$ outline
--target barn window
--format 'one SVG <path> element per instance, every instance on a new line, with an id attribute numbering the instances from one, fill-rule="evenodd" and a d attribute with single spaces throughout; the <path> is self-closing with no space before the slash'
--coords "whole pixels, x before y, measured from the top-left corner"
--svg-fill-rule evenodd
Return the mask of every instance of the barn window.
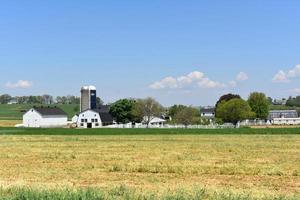
<path id="1" fill-rule="evenodd" d="M 82 127 L 85 125 L 82 123 L 79 125 Z"/>
<path id="2" fill-rule="evenodd" d="M 93 119 L 90 121 L 95 122 L 95 120 Z"/>
<path id="3" fill-rule="evenodd" d="M 84 122 L 84 119 L 81 119 L 81 122 Z"/>
<path id="4" fill-rule="evenodd" d="M 98 119 L 95 119 L 95 122 L 98 122 Z"/>
<path id="5" fill-rule="evenodd" d="M 96 122 L 95 126 L 99 126 L 98 122 L 97 124 Z"/>
<path id="6" fill-rule="evenodd" d="M 85 122 L 88 122 L 87 118 L 86 120 L 85 118 Z"/>

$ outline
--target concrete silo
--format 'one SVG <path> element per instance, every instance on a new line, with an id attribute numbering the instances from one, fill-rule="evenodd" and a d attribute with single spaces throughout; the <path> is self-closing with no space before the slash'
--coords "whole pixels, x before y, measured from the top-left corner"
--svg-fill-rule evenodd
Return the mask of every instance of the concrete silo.
<path id="1" fill-rule="evenodd" d="M 95 109 L 97 108 L 97 104 L 96 87 L 94 86 L 85 86 L 81 88 L 81 93 L 80 106 L 80 110 L 81 112 L 89 109 Z"/>

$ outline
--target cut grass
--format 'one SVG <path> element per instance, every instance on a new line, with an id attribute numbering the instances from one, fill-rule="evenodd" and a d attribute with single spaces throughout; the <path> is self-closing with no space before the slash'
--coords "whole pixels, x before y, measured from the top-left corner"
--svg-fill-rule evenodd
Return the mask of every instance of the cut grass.
<path id="1" fill-rule="evenodd" d="M 74 188 L 76 195 L 84 195 L 88 187 L 93 187 L 105 197 L 112 199 L 116 196 L 105 196 L 111 193 L 112 189 L 122 185 L 127 188 L 125 193 L 121 195 L 119 199 L 150 199 L 152 193 L 156 195 L 153 199 L 193 199 L 199 190 L 194 188 L 205 189 L 204 199 L 260 199 L 270 197 L 269 199 L 293 199 L 300 198 L 300 158 L 300 135 L 226 135 L 222 134 L 184 135 L 164 135 L 103 135 L 91 136 L 75 135 L 65 136 L 37 135 L 33 136 L 27 135 L 0 135 L 0 185 L 4 187 L 4 193 L 13 188 L 19 187 L 21 191 L 15 195 L 27 195 L 37 200 L 40 195 L 46 194 L 59 196 L 69 194 L 64 191 L 60 191 L 59 188 Z M 41 131 L 53 129 L 37 129 Z M 121 193 L 117 188 L 116 193 Z M 44 188 L 47 192 L 43 192 Z"/>
<path id="2" fill-rule="evenodd" d="M 264 200 L 294 200 L 299 199 L 295 196 L 280 196 L 276 197 L 272 196 L 267 196 L 255 197 L 250 194 L 241 194 L 230 192 L 218 192 L 210 193 L 203 189 L 199 188 L 195 188 L 191 190 L 185 190 L 167 191 L 161 194 L 151 192 L 139 191 L 129 188 L 123 186 L 119 186 L 111 189 L 88 188 L 80 189 L 68 189 L 52 190 L 42 189 L 20 188 L 0 189 L 0 200 L 38 200 L 42 199 L 57 200 L 77 200 L 81 199 L 92 200 L 113 200 L 117 199 L 140 200 L 200 200 L 204 199 L 209 200 L 253 200 L 257 199 Z"/>
<path id="3" fill-rule="evenodd" d="M 114 129 L 110 128 L 92 129 L 68 129 L 64 128 L 52 129 L 27 128 L 6 128 L 0 127 L 0 135 L 92 135 L 152 135 L 271 135 L 300 134 L 300 128 L 282 128 L 274 129 L 276 128 L 268 129 L 269 128 L 259 129 L 244 128 L 236 129 Z"/>
<path id="4" fill-rule="evenodd" d="M 20 120 L 0 120 L 0 127 L 15 127 L 16 124 L 20 124 L 23 122 Z"/>

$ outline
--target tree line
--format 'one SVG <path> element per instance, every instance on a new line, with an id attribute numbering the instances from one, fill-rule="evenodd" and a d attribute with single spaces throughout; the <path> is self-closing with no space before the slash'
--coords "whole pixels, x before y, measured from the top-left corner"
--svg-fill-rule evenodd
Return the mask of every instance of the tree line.
<path id="1" fill-rule="evenodd" d="M 52 95 L 47 94 L 35 96 L 32 95 L 28 96 L 16 96 L 14 97 L 8 94 L 2 94 L 4 95 L 0 95 L 0 104 L 7 104 L 11 102 L 13 103 L 20 104 L 79 104 L 80 102 L 80 98 L 72 95 L 62 96 L 58 96 L 54 98 Z"/>
<path id="2" fill-rule="evenodd" d="M 200 109 L 195 107 L 183 105 L 174 105 L 168 108 L 164 108 L 161 104 L 151 97 L 144 99 L 121 99 L 110 105 L 110 112 L 117 123 L 139 122 L 144 121 L 147 125 L 155 117 L 168 117 L 169 123 L 182 124 L 186 126 L 194 124 L 201 124 L 205 125 L 211 123 L 207 118 L 201 118 Z M 236 124 L 240 121 L 247 119 L 260 119 L 264 120 L 268 117 L 270 101 L 264 93 L 254 92 L 249 95 L 248 100 L 243 100 L 240 95 L 234 94 L 228 94 L 221 96 L 216 105 L 215 113 L 216 113 L 215 123 L 227 123 L 225 122 Z"/>
<path id="3" fill-rule="evenodd" d="M 150 97 L 143 99 L 121 99 L 109 105 L 109 111 L 117 123 L 142 122 L 149 124 L 154 117 L 162 117 L 166 119 L 171 123 L 178 124 L 182 124 L 186 126 L 193 124 L 200 124 L 205 125 L 211 123 L 211 121 L 205 118 L 201 118 L 200 109 L 196 107 L 183 105 L 174 105 L 165 109 L 158 101 Z M 227 123 L 227 122 L 235 124 L 240 121 L 247 119 L 266 119 L 269 111 L 270 100 L 264 93 L 254 92 L 249 95 L 247 100 L 242 99 L 238 94 L 226 94 L 220 97 L 215 106 L 216 117 L 214 120 L 215 123 Z M 23 96 L 13 97 L 7 94 L 0 95 L 0 104 L 6 104 L 15 99 L 15 103 L 22 104 L 80 104 L 80 98 L 72 95 L 54 97 L 47 94 L 39 96 Z M 98 96 L 97 101 L 97 105 L 103 105 L 103 102 Z"/>

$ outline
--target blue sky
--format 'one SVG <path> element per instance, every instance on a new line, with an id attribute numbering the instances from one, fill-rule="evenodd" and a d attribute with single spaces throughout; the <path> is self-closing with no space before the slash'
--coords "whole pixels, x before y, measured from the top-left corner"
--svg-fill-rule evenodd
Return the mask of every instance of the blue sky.
<path id="1" fill-rule="evenodd" d="M 293 0 L 285 1 L 268 0 L 264 1 L 192 1 L 167 0 L 161 1 L 79 1 L 74 0 L 54 1 L 12 1 L 1 2 L 0 23 L 0 93 L 9 93 L 13 95 L 35 95 L 49 93 L 55 96 L 69 94 L 78 95 L 81 85 L 92 84 L 98 88 L 98 95 L 108 103 L 120 98 L 153 96 L 164 105 L 178 104 L 203 105 L 213 105 L 220 95 L 229 92 L 237 93 L 246 98 L 251 91 L 260 91 L 277 98 L 300 94 L 300 28 L 300 1 Z"/>

